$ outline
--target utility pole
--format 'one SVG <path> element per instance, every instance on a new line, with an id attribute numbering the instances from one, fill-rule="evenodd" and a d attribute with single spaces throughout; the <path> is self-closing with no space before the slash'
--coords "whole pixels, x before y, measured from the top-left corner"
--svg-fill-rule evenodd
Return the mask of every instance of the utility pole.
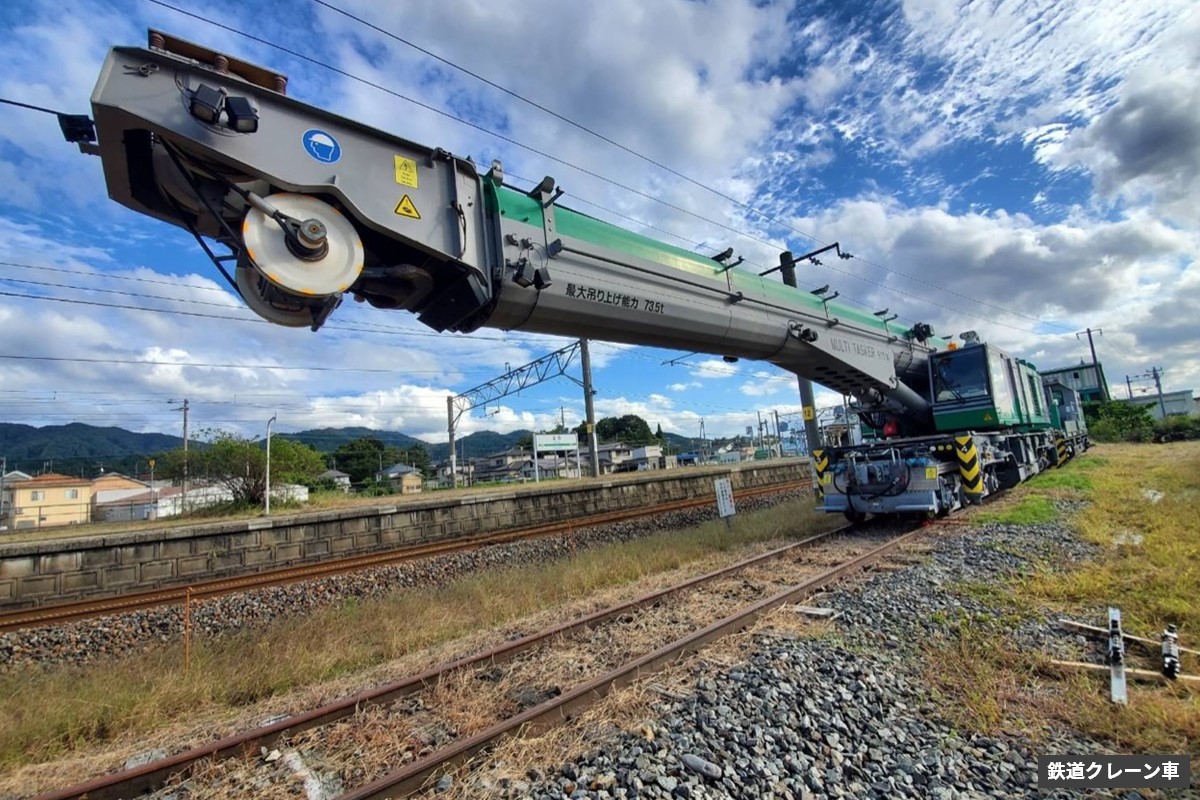
<path id="1" fill-rule="evenodd" d="M 1102 375 L 1096 354 L 1092 333 L 1102 334 L 1102 329 L 1098 329 L 1094 330 L 1089 327 L 1083 332 L 1076 332 L 1077 339 L 1081 336 L 1086 335 L 1088 340 L 1092 360 L 1092 364 L 1096 377 L 1097 383 L 1101 391 L 1101 396 L 1106 403 L 1111 400 L 1106 381 Z"/>
<path id="2" fill-rule="evenodd" d="M 185 398 L 182 409 L 183 415 L 183 444 L 184 456 L 183 473 L 181 485 L 181 514 L 186 513 L 187 505 L 187 490 L 189 474 L 188 461 L 188 443 L 189 435 L 188 428 L 189 400 Z"/>
<path id="3" fill-rule="evenodd" d="M 265 515 L 269 516 L 270 512 L 270 459 L 271 429 L 276 420 L 276 415 L 272 415 L 267 424 L 266 439 L 266 456 L 265 479 Z"/>
<path id="4" fill-rule="evenodd" d="M 773 410 L 775 422 L 775 428 L 776 442 L 779 451 L 778 454 L 781 458 L 783 454 L 782 447 L 782 440 L 779 428 L 779 415 L 777 409 Z"/>
<path id="5" fill-rule="evenodd" d="M 457 458 L 455 436 L 455 425 L 456 419 L 454 403 L 454 396 L 447 396 L 448 425 L 449 441 L 448 439 L 451 480 L 451 488 L 455 490 L 458 486 L 457 469 Z"/>
<path id="6" fill-rule="evenodd" d="M 590 452 L 589 456 L 591 475 L 599 478 L 599 461 L 597 437 L 595 429 L 595 414 L 593 398 L 594 392 L 592 382 L 592 378 L 588 340 L 580 338 L 580 351 L 586 418 L 586 430 L 589 435 Z"/>
<path id="7" fill-rule="evenodd" d="M 1149 374 L 1153 379 L 1155 383 L 1160 410 L 1161 415 L 1161 419 L 1165 420 L 1166 416 L 1165 404 L 1161 386 L 1161 381 L 1162 369 L 1158 367 L 1152 367 Z"/>
<path id="8" fill-rule="evenodd" d="M 564 430 L 566 429 L 565 422 L 565 407 L 560 406 L 560 425 Z"/>
<path id="9" fill-rule="evenodd" d="M 1130 376 L 1125 377 L 1127 385 L 1128 399 L 1132 400 L 1133 397 L 1132 392 L 1132 388 Z"/>
<path id="10" fill-rule="evenodd" d="M 705 423 L 703 417 L 700 420 L 700 440 L 701 438 L 700 454 L 702 459 L 707 462 L 706 450 L 707 446 L 705 435 Z"/>

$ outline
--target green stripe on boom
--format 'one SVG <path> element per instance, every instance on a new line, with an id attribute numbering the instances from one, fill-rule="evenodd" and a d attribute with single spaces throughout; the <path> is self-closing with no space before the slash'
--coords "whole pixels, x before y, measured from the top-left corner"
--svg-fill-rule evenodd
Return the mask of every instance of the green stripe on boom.
<path id="1" fill-rule="evenodd" d="M 716 277 L 720 268 L 717 262 L 691 251 L 654 240 L 555 203 L 555 220 L 557 230 L 566 236 L 632 255 L 698 276 L 709 278 Z M 744 270 L 734 269 L 731 276 L 734 290 L 762 292 L 769 300 L 823 314 L 823 306 L 819 299 L 807 291 L 791 288 L 778 281 L 760 277 Z M 491 184 L 484 180 L 495 193 L 495 201 L 501 215 L 539 227 L 543 224 L 539 202 L 521 191 Z M 910 331 L 906 327 L 893 324 L 886 325 L 870 313 L 831 301 L 828 307 L 831 315 L 848 322 L 903 338 Z M 930 342 L 940 350 L 945 348 L 947 340 L 938 339 Z"/>

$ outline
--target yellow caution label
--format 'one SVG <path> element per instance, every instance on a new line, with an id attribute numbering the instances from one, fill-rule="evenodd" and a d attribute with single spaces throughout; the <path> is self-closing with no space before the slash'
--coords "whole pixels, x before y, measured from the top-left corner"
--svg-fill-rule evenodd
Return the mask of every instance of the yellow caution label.
<path id="1" fill-rule="evenodd" d="M 925 478 L 928 480 L 936 480 L 938 477 L 938 469 L 935 467 L 927 467 L 925 470 Z"/>
<path id="2" fill-rule="evenodd" d="M 832 483 L 832 473 L 825 473 L 821 478 L 820 483 L 827 485 Z"/>
<path id="3" fill-rule="evenodd" d="M 407 186 L 414 188 L 419 188 L 418 181 L 418 170 L 416 162 L 412 159 L 398 155 L 394 155 L 394 168 L 395 182 L 400 185 Z"/>
<path id="4" fill-rule="evenodd" d="M 421 216 L 409 195 L 405 194 L 396 207 L 394 211 L 395 214 L 417 220 L 421 220 Z"/>
<path id="5" fill-rule="evenodd" d="M 803 406 L 803 420 L 810 421 L 815 419 L 815 412 L 813 407 L 809 406 Z"/>

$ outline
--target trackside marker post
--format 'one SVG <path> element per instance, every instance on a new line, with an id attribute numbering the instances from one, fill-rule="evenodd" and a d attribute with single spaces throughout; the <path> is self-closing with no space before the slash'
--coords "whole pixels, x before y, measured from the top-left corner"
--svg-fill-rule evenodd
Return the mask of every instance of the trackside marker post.
<path id="1" fill-rule="evenodd" d="M 735 516 L 736 512 L 731 483 L 730 478 L 718 478 L 714 482 L 718 511 L 720 517 L 724 519 L 725 523 L 727 529 L 731 530 L 731 518 Z"/>

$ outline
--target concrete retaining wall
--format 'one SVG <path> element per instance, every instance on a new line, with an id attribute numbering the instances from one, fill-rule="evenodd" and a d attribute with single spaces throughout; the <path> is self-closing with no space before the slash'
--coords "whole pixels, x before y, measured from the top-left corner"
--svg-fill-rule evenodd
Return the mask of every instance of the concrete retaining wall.
<path id="1" fill-rule="evenodd" d="M 511 491 L 397 500 L 395 504 L 297 514 L 158 530 L 146 530 L 49 541 L 0 544 L 0 609 L 86 597 L 110 595 L 282 567 L 329 557 L 364 553 L 413 544 L 488 534 L 510 528 L 542 524 L 714 495 L 713 478 L 731 476 L 734 491 L 811 479 L 807 460 L 787 460 L 764 464 L 752 463 L 721 470 L 685 468 L 568 485 L 524 486 Z"/>

